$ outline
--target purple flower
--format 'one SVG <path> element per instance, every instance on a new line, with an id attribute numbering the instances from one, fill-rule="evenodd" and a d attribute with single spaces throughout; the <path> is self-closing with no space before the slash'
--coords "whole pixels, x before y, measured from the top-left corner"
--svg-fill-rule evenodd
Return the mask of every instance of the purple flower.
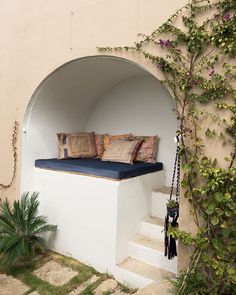
<path id="1" fill-rule="evenodd" d="M 210 78 L 211 77 L 215 74 L 215 70 L 213 68 L 209 73 Z"/>
<path id="2" fill-rule="evenodd" d="M 163 46 L 162 47 L 166 46 L 167 48 L 170 44 L 170 40 L 169 39 L 167 40 L 159 39 L 159 45 Z"/>
<path id="3" fill-rule="evenodd" d="M 194 80 L 194 84 L 197 85 L 199 85 L 200 81 L 198 80 Z"/>
<path id="4" fill-rule="evenodd" d="M 225 16 L 224 14 L 223 20 L 226 21 L 230 19 L 230 14 L 226 14 Z"/>

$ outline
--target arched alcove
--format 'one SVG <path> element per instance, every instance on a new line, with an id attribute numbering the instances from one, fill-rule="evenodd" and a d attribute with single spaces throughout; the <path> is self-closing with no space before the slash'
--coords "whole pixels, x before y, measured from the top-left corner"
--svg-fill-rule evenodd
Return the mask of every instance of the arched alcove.
<path id="1" fill-rule="evenodd" d="M 140 232 L 144 220 L 152 215 L 154 206 L 162 219 L 166 211 L 165 196 L 159 203 L 158 194 L 155 190 L 165 185 L 170 185 L 176 146 L 173 139 L 177 128 L 177 120 L 173 111 L 174 103 L 169 93 L 157 79 L 142 67 L 126 59 L 109 56 L 94 56 L 74 60 L 62 66 L 47 77 L 37 88 L 30 101 L 25 115 L 23 129 L 23 145 L 21 191 L 40 191 L 40 213 L 47 216 L 49 222 L 58 225 L 58 232 L 50 244 L 50 248 L 60 253 L 71 256 L 91 265 L 101 272 L 107 271 L 112 274 L 121 282 L 129 282 L 135 287 L 140 287 L 150 283 L 149 279 L 138 277 L 131 278 L 127 276 L 127 272 L 118 265 L 129 256 L 129 244 L 132 238 Z M 97 178 L 90 175 L 81 175 L 60 171 L 42 169 L 35 167 L 35 160 L 39 159 L 56 158 L 58 153 L 56 132 L 80 132 L 82 131 L 94 131 L 98 133 L 110 133 L 114 134 L 131 133 L 138 135 L 158 135 L 160 139 L 157 160 L 163 163 L 164 169 L 156 172 L 118 181 L 105 178 Z M 167 261 L 162 252 L 157 252 L 158 258 L 155 264 L 175 274 L 177 261 Z M 158 228 L 161 238 L 162 232 L 162 222 Z M 151 200 L 158 200 L 158 205 Z"/>
<path id="2" fill-rule="evenodd" d="M 34 167 L 34 160 L 41 158 L 51 158 L 57 156 L 57 145 L 56 132 L 64 132 L 93 131 L 97 132 L 118 134 L 131 132 L 138 135 L 153 135 L 157 134 L 160 138 L 158 156 L 158 161 L 163 162 L 166 173 L 166 184 L 170 185 L 175 149 L 174 138 L 177 127 L 177 120 L 173 111 L 174 103 L 169 93 L 161 83 L 141 66 L 126 59 L 109 56 L 93 56 L 74 60 L 62 66 L 48 76 L 38 87 L 30 100 L 25 116 L 23 126 L 23 145 L 21 191 L 33 189 Z"/>

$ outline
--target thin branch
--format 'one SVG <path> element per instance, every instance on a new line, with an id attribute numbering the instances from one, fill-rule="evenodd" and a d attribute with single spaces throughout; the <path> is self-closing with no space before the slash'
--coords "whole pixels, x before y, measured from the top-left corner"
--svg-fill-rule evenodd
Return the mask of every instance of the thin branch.
<path id="1" fill-rule="evenodd" d="M 17 164 L 17 148 L 16 143 L 17 145 L 17 139 L 18 129 L 19 125 L 17 121 L 15 121 L 13 126 L 13 130 L 11 142 L 13 153 L 13 170 L 10 182 L 7 184 L 0 184 L 0 190 L 6 189 L 10 187 L 12 184 L 16 176 Z"/>

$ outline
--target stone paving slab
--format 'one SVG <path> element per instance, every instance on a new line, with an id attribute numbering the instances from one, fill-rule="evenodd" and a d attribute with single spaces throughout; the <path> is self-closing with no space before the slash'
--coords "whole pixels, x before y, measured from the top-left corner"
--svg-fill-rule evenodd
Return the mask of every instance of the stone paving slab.
<path id="1" fill-rule="evenodd" d="M 109 279 L 104 281 L 96 288 L 95 293 L 95 295 L 102 295 L 106 292 L 112 292 L 117 288 L 118 284 L 116 280 L 112 279 Z"/>
<path id="2" fill-rule="evenodd" d="M 45 281 L 55 286 L 60 286 L 65 284 L 66 283 L 75 276 L 79 274 L 75 271 L 74 270 L 59 263 L 55 261 L 52 260 L 47 262 L 42 266 L 38 269 L 33 272 L 36 276 Z"/>
<path id="3" fill-rule="evenodd" d="M 165 281 L 161 283 L 153 283 L 142 289 L 136 292 L 134 295 L 167 295 L 174 294 L 170 292 L 170 290 L 172 287 L 171 283 L 169 281 Z"/>
<path id="4" fill-rule="evenodd" d="M 83 283 L 67 295 L 76 295 L 80 294 L 83 290 L 91 284 L 92 284 L 98 280 L 99 278 L 98 276 L 94 275 L 90 278 L 90 279 Z"/>
<path id="5" fill-rule="evenodd" d="M 124 292 L 119 289 L 117 289 L 110 295 L 130 295 L 128 293 Z"/>
<path id="6" fill-rule="evenodd" d="M 4 274 L 0 274 L 0 295 L 22 295 L 27 291 L 29 290 L 29 287 L 24 284 L 20 281 L 16 279 L 11 276 L 8 276 Z"/>

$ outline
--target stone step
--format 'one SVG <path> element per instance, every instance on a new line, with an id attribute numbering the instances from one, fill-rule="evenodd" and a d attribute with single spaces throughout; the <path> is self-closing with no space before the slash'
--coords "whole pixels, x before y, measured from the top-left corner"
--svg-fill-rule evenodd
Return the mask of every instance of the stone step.
<path id="1" fill-rule="evenodd" d="M 167 212 L 166 204 L 169 199 L 169 196 L 171 188 L 163 186 L 163 187 L 160 188 L 155 190 L 152 192 L 151 205 L 151 215 L 160 219 L 164 220 L 165 217 Z M 175 198 L 175 189 L 174 191 L 173 198 Z"/>
<path id="2" fill-rule="evenodd" d="M 141 229 L 140 231 L 141 235 L 147 236 L 148 237 L 152 239 L 156 239 L 163 240 L 164 236 L 164 230 L 163 232 L 164 226 L 164 219 L 156 218 L 158 217 L 149 217 L 141 223 Z"/>
<path id="3" fill-rule="evenodd" d="M 129 242 L 128 249 L 128 256 L 132 257 L 146 263 L 153 265 L 153 266 L 162 268 L 173 273 L 177 273 L 177 259 L 175 258 L 171 260 L 168 260 L 164 255 L 164 238 L 163 236 L 163 240 L 153 239 L 143 235 L 137 235 Z"/>
<path id="4" fill-rule="evenodd" d="M 141 274 L 139 274 L 122 266 L 124 262 L 121 262 L 123 263 L 117 265 L 111 269 L 110 270 L 115 279 L 122 284 L 130 288 L 143 288 L 153 283 L 154 281 L 149 278 L 146 277 Z"/>
<path id="5" fill-rule="evenodd" d="M 156 295 L 160 294 L 163 295 L 167 295 L 174 294 L 172 283 L 167 280 L 163 280 L 162 282 L 155 282 L 144 288 L 137 291 L 134 295 Z"/>
<path id="6" fill-rule="evenodd" d="M 172 278 L 176 275 L 174 273 L 167 271 L 161 268 L 158 268 L 152 265 L 151 265 L 139 260 L 132 257 L 128 257 L 127 259 L 123 261 L 120 265 L 120 267 L 134 273 L 153 281 L 154 282 L 161 282 L 169 278 Z"/>
<path id="7" fill-rule="evenodd" d="M 154 192 L 160 192 L 160 193 L 169 195 L 171 191 L 171 187 L 163 186 L 162 187 L 155 189 Z M 174 188 L 173 191 L 173 195 L 177 194 L 176 193 L 176 188 Z"/>

